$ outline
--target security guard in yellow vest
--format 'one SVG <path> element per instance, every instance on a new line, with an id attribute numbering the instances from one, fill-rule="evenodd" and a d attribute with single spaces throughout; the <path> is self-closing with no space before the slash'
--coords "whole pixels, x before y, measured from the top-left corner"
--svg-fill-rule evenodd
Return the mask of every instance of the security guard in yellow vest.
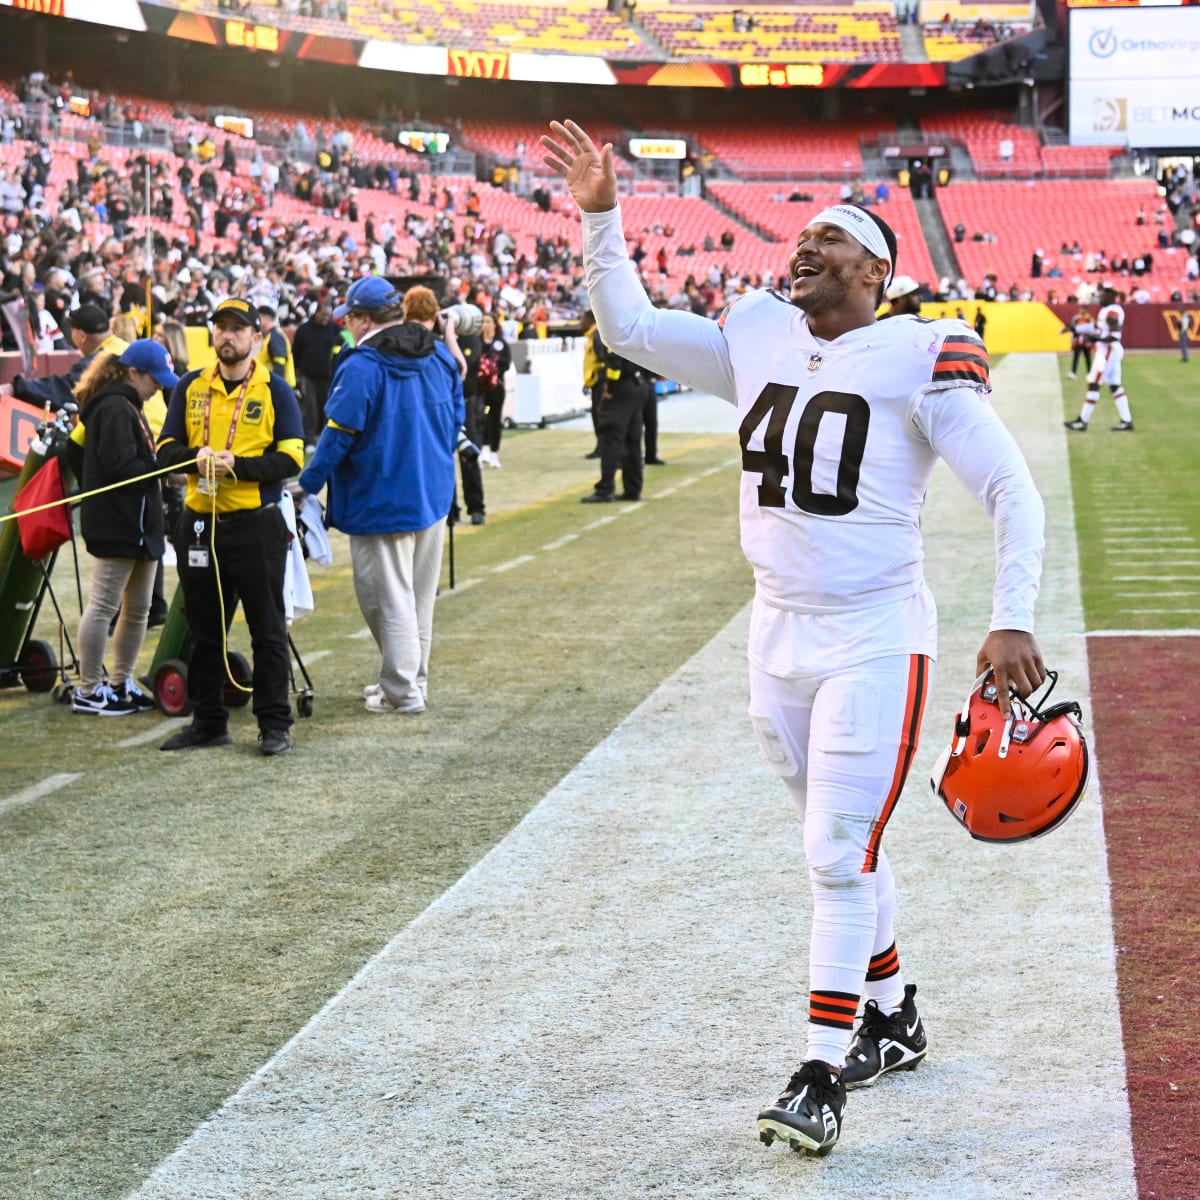
<path id="1" fill-rule="evenodd" d="M 187 685 L 194 707 L 193 723 L 161 744 L 164 751 L 227 745 L 231 743 L 225 702 L 224 630 L 240 598 L 253 645 L 253 709 L 259 725 L 259 750 L 269 756 L 291 750 L 290 657 L 283 594 L 289 531 L 278 506 L 283 482 L 303 467 L 303 424 L 295 393 L 282 377 L 268 371 L 254 358 L 262 322 L 257 308 L 244 299 L 230 297 L 215 307 L 212 322 L 217 364 L 184 375 L 172 394 L 158 447 L 159 465 L 177 465 L 189 474 L 184 509 L 174 540 L 193 650 Z"/>
<path id="2" fill-rule="evenodd" d="M 290 387 L 295 389 L 297 381 L 291 345 L 289 340 L 282 330 L 277 327 L 275 310 L 267 306 L 258 306 L 261 323 L 262 342 L 256 360 L 270 371 L 283 377 Z"/>

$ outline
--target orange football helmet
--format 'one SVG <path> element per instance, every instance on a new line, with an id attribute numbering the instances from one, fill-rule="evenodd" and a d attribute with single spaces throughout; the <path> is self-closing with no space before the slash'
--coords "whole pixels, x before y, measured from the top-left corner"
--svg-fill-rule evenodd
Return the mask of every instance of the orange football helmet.
<path id="1" fill-rule="evenodd" d="M 975 839 L 1006 844 L 1040 836 L 1059 826 L 1074 810 L 1085 793 L 1089 775 L 1089 756 L 1079 703 L 1072 701 L 1045 706 L 1058 677 L 1056 672 L 1047 672 L 1049 683 L 1040 705 L 1012 696 L 1012 716 L 1006 721 L 999 710 L 997 689 L 990 670 L 979 677 L 955 721 L 954 738 L 934 767 L 930 783 L 950 812 Z"/>

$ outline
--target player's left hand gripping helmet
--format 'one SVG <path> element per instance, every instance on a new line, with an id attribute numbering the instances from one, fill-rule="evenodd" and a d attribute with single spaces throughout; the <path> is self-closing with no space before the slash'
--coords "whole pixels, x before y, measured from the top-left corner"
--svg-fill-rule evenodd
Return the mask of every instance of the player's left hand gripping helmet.
<path id="1" fill-rule="evenodd" d="M 1000 712 L 996 685 L 989 670 L 978 679 L 956 719 L 952 744 L 941 754 L 930 777 L 933 789 L 974 838 L 987 842 L 1010 843 L 1037 837 L 1057 827 L 1073 812 L 1086 790 L 1089 773 L 1089 758 L 1079 703 L 1070 700 L 1047 707 L 1046 702 L 1058 679 L 1057 672 L 1047 672 L 1049 684 L 1039 705 L 1012 697 L 1012 716 L 1006 720 Z"/>

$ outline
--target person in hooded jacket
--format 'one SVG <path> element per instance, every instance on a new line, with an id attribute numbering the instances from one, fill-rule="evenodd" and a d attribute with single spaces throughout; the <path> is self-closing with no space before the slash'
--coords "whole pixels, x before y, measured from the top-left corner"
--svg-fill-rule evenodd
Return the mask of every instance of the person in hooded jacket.
<path id="1" fill-rule="evenodd" d="M 88 552 L 94 559 L 91 588 L 78 630 L 79 682 L 73 693 L 72 708 L 75 713 L 106 716 L 125 715 L 155 708 L 154 702 L 134 683 L 133 671 L 144 640 L 156 573 L 164 548 L 164 512 L 159 478 L 138 479 L 157 467 L 153 434 L 143 412 L 143 404 L 163 388 L 173 388 L 178 381 L 164 346 L 146 338 L 132 342 L 119 354 L 97 354 L 74 388 L 86 437 L 67 441 L 67 458 L 85 493 L 119 482 L 128 484 L 81 500 L 81 530 Z M 113 672 L 104 680 L 103 663 L 110 622 L 119 613 L 113 643 Z"/>
<path id="2" fill-rule="evenodd" d="M 454 357 L 434 331 L 440 311 L 432 290 L 417 285 L 401 296 L 387 280 L 373 276 L 356 280 L 333 315 L 344 318 L 357 346 L 340 354 L 326 406 L 327 424 L 299 484 L 310 495 L 327 486 L 326 523 L 348 534 L 357 600 L 382 656 L 378 680 L 363 690 L 368 712 L 418 714 L 426 709 L 433 612 L 440 574 L 444 535 L 455 487 L 455 452 L 465 415 L 462 381 Z"/>

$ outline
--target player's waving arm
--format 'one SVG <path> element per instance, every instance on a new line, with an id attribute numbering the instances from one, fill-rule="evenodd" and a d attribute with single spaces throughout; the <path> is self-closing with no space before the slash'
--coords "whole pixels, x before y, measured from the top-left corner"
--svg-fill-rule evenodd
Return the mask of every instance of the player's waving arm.
<path id="1" fill-rule="evenodd" d="M 555 137 L 542 136 L 546 164 L 562 176 L 581 210 L 584 235 L 584 259 L 589 295 L 604 345 L 657 374 L 737 402 L 734 381 L 725 340 L 716 322 L 688 313 L 653 308 L 628 256 L 617 199 L 616 180 L 611 144 L 598 151 L 588 134 L 573 121 L 550 123 Z"/>

